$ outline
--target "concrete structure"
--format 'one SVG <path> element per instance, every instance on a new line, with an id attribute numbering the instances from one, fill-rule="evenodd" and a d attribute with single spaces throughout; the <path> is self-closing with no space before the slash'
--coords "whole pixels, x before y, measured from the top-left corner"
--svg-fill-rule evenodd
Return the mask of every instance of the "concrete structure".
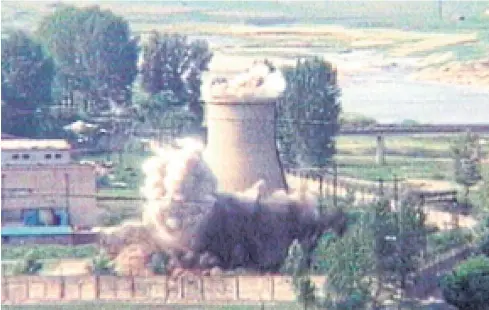
<path id="1" fill-rule="evenodd" d="M 269 193 L 276 189 L 286 189 L 286 183 L 280 163 L 275 141 L 275 100 L 265 100 L 249 102 L 241 102 L 231 99 L 215 100 L 206 103 L 207 139 L 207 145 L 205 153 L 205 157 L 218 181 L 220 191 L 229 192 L 244 191 L 261 179 L 265 180 L 267 185 L 266 192 Z"/>
<path id="2" fill-rule="evenodd" d="M 2 166 L 15 165 L 34 165 L 38 164 L 45 165 L 50 165 L 69 164 L 71 160 L 70 155 L 70 145 L 64 140 L 41 140 L 19 139 L 10 139 L 8 140 L 2 140 L 1 147 L 1 156 Z"/>
<path id="3" fill-rule="evenodd" d="M 2 201 L 2 226 L 90 226 L 95 224 L 98 215 L 96 211 L 96 185 L 94 167 L 71 162 L 69 144 L 63 140 L 37 140 L 23 139 L 2 141 L 2 181 L 1 185 Z"/>
<path id="4" fill-rule="evenodd" d="M 384 140 L 383 136 L 379 135 L 377 136 L 376 153 L 376 163 L 379 165 L 385 165 L 385 147 Z"/>

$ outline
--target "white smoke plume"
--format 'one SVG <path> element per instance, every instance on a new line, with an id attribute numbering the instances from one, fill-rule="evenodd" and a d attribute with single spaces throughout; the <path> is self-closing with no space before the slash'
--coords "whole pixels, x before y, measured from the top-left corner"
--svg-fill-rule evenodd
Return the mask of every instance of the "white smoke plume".
<path id="1" fill-rule="evenodd" d="M 281 72 L 265 60 L 260 62 L 255 62 L 253 66 L 246 71 L 231 78 L 220 76 L 216 77 L 205 76 L 203 85 L 201 90 L 202 98 L 205 102 L 221 101 L 236 102 L 260 102 L 278 98 L 284 91 L 286 87 L 286 82 Z"/>

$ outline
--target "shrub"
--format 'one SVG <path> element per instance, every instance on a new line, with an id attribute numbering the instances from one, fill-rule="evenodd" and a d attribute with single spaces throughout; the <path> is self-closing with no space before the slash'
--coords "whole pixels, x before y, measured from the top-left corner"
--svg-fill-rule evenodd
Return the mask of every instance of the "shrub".
<path id="1" fill-rule="evenodd" d="M 356 126 L 361 127 L 372 126 L 377 124 L 377 121 L 373 118 L 365 116 L 360 114 L 350 113 L 343 113 L 340 117 L 340 124 L 343 126 Z"/>
<path id="2" fill-rule="evenodd" d="M 110 259 L 105 253 L 100 253 L 92 259 L 92 273 L 96 275 L 111 275 L 115 274 L 113 262 Z"/>
<path id="3" fill-rule="evenodd" d="M 453 229 L 455 230 L 444 231 L 432 234 L 428 238 L 428 242 L 429 252 L 432 254 L 438 254 L 446 251 L 454 247 L 460 246 L 464 244 L 472 242 L 474 237 L 471 231 L 464 229 Z"/>
<path id="4" fill-rule="evenodd" d="M 487 309 L 487 305 L 489 305 L 489 258 L 485 256 L 482 255 L 473 257 L 458 265 L 452 273 L 442 278 L 440 282 L 440 286 L 442 290 L 443 296 L 447 303 L 453 305 L 461 310 L 480 310 Z"/>
<path id="5" fill-rule="evenodd" d="M 159 253 L 156 253 L 151 256 L 151 260 L 149 266 L 154 274 L 158 274 L 162 275 L 167 273 L 167 265 L 169 258 L 167 254 L 163 252 Z"/>
<path id="6" fill-rule="evenodd" d="M 38 253 L 32 250 L 28 252 L 27 252 L 22 260 L 15 265 L 12 272 L 14 275 L 19 274 L 25 274 L 32 275 L 36 274 L 42 269 L 43 265 L 41 261 Z"/>
<path id="7" fill-rule="evenodd" d="M 479 247 L 480 252 L 486 256 L 489 257 L 489 235 L 486 235 L 483 239 Z"/>
<path id="8" fill-rule="evenodd" d="M 2 246 L 1 253 L 2 260 L 16 260 L 23 259 L 27 254 L 32 252 L 35 256 L 41 259 L 75 258 L 84 258 L 93 257 L 97 252 L 97 248 L 93 245 L 66 246 L 60 245 L 25 245 L 21 246 Z"/>

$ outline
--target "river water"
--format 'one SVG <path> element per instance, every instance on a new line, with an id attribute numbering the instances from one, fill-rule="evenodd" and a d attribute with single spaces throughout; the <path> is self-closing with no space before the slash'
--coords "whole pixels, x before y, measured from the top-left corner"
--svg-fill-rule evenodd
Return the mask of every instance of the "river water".
<path id="1" fill-rule="evenodd" d="M 405 119 L 409 119 L 424 123 L 441 124 L 470 124 L 489 123 L 489 89 L 480 88 L 469 86 L 461 86 L 430 82 L 408 80 L 407 74 L 399 73 L 380 72 L 382 73 L 357 74 L 350 77 L 347 82 L 341 85 L 342 93 L 341 101 L 344 112 L 352 112 L 375 118 L 379 122 L 383 123 L 400 122 Z"/>
<path id="2" fill-rule="evenodd" d="M 489 88 L 453 85 L 445 83 L 412 80 L 408 77 L 419 68 L 418 62 L 423 62 L 422 58 L 407 57 L 401 58 L 387 56 L 375 51 L 359 51 L 341 52 L 322 49 L 313 49 L 305 50 L 304 55 L 321 57 L 335 64 L 340 72 L 339 82 L 342 94 L 341 99 L 343 111 L 349 113 L 355 113 L 371 117 L 382 123 L 402 122 L 407 119 L 430 124 L 472 124 L 489 123 Z M 247 42 L 238 38 L 217 35 L 213 36 L 192 36 L 190 39 L 206 39 L 211 45 L 220 46 L 240 45 Z M 347 72 L 344 79 L 341 72 Z"/>

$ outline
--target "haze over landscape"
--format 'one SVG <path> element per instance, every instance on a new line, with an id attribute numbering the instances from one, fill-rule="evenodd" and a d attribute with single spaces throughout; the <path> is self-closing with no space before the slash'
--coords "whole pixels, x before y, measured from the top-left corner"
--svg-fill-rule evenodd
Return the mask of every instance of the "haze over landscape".
<path id="1" fill-rule="evenodd" d="M 374 118 L 381 122 L 400 122 L 407 119 L 428 123 L 485 123 L 489 114 L 489 61 L 487 57 L 489 48 L 489 5 L 489 1 L 444 1 L 441 14 L 438 1 L 324 1 L 320 2 L 270 1 L 251 2 L 217 1 L 196 2 L 188 1 L 152 1 L 132 2 L 126 1 L 85 2 L 69 1 L 72 5 L 85 6 L 96 4 L 126 18 L 135 34 L 145 35 L 153 29 L 187 34 L 191 38 L 206 38 L 215 53 L 210 65 L 211 71 L 237 71 L 248 66 L 255 58 L 267 58 L 278 64 L 291 64 L 297 56 L 319 56 L 331 62 L 338 68 L 343 110 L 347 113 L 357 113 Z M 4 33 L 13 28 L 32 30 L 37 22 L 56 7 L 56 2 L 3 1 L 2 6 L 2 28 Z"/>
<path id="2" fill-rule="evenodd" d="M 8 1 L 1 2 L 2 69 L 1 218 L 2 307 L 38 309 L 229 309 L 353 309 L 488 310 L 489 287 L 489 1 L 436 0 L 414 1 L 287 1 Z"/>

